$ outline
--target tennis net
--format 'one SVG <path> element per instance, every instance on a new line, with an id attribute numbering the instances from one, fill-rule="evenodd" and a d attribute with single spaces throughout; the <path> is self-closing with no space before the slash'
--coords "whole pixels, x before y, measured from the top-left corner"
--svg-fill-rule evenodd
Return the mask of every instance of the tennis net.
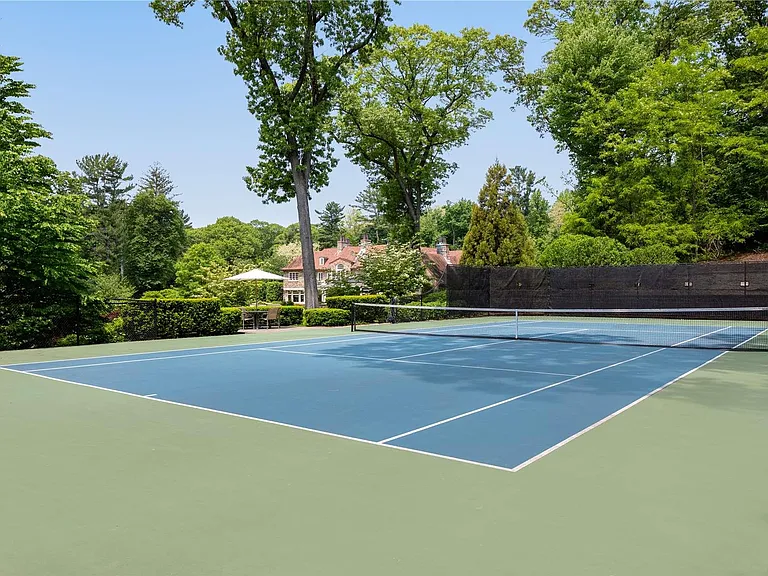
<path id="1" fill-rule="evenodd" d="M 557 341 L 563 342 L 665 347 L 700 348 L 734 350 L 768 351 L 768 307 L 652 309 L 510 309 L 443 307 L 355 303 L 352 310 L 352 331 L 433 336 Z"/>

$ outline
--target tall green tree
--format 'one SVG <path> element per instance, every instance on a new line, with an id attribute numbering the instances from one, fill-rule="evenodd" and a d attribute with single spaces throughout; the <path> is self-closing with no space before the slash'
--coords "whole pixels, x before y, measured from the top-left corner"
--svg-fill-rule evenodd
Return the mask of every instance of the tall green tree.
<path id="1" fill-rule="evenodd" d="M 423 214 L 421 221 L 420 239 L 423 245 L 434 246 L 440 238 L 445 238 L 450 245 L 458 249 L 462 246 L 464 238 L 469 229 L 473 203 L 465 198 L 454 203 L 447 201 L 445 205 L 432 207 Z"/>
<path id="2" fill-rule="evenodd" d="M 258 261 L 269 256 L 271 245 L 268 250 L 264 249 L 263 237 L 258 228 L 250 224 L 245 223 L 234 217 L 229 216 L 217 219 L 215 223 L 203 227 L 190 230 L 188 233 L 190 244 L 204 243 L 214 248 L 222 259 L 229 265 L 239 265 L 243 264 L 255 266 Z"/>
<path id="3" fill-rule="evenodd" d="M 527 214 L 524 215 L 529 232 L 533 238 L 538 239 L 544 238 L 549 232 L 551 224 L 550 214 L 549 216 L 550 207 L 549 203 L 540 190 L 534 190 L 531 195 L 529 201 Z"/>
<path id="4" fill-rule="evenodd" d="M 351 206 L 346 209 L 341 225 L 341 234 L 348 239 L 351 244 L 356 245 L 362 240 L 363 236 L 367 234 L 370 240 L 372 229 L 371 221 L 367 219 L 360 209 Z"/>
<path id="5" fill-rule="evenodd" d="M 462 198 L 456 202 L 447 201 L 445 205 L 445 210 L 443 224 L 443 233 L 452 247 L 460 249 L 470 226 L 472 210 L 474 203 L 470 200 Z"/>
<path id="6" fill-rule="evenodd" d="M 169 173 L 159 162 L 155 162 L 149 168 L 145 174 L 141 177 L 138 188 L 139 191 L 149 190 L 156 194 L 162 195 L 172 200 L 178 198 L 180 194 L 174 192 L 176 187 Z M 190 216 L 181 208 L 180 203 L 178 204 L 185 227 L 190 228 L 192 227 Z"/>
<path id="7" fill-rule="evenodd" d="M 126 242 L 125 277 L 140 291 L 165 289 L 174 280 L 176 262 L 183 252 L 186 245 L 186 230 L 182 213 L 177 203 L 163 193 L 148 188 L 141 191 L 133 198 L 126 211 L 125 224 L 128 235 Z"/>
<path id="8" fill-rule="evenodd" d="M 85 198 L 72 189 L 60 193 L 61 174 L 51 159 L 33 153 L 42 138 L 50 138 L 50 134 L 32 119 L 31 111 L 22 103 L 35 86 L 14 77 L 22 71 L 22 61 L 16 57 L 0 55 L 0 349 L 20 347 L 50 345 L 63 307 L 68 305 L 88 291 L 93 269 L 84 256 L 85 239 L 92 229 L 92 223 L 83 213 Z"/>
<path id="9" fill-rule="evenodd" d="M 257 167 L 248 167 L 246 182 L 250 189 L 267 201 L 278 202 L 296 201 L 302 251 L 306 308 L 318 306 L 317 282 L 314 263 L 309 203 L 311 190 L 327 186 L 329 173 L 335 164 L 328 128 L 331 112 L 346 73 L 367 57 L 371 48 L 385 39 L 389 8 L 386 0 L 342 0 L 319 2 L 259 2 L 224 0 L 205 0 L 204 4 L 216 19 L 229 25 L 225 43 L 219 51 L 246 83 L 249 110 L 259 119 L 260 158 Z M 181 26 L 180 16 L 195 0 L 154 0 L 150 3 L 157 17 L 166 23 Z"/>
<path id="10" fill-rule="evenodd" d="M 531 265 L 534 260 L 533 244 L 529 235 L 523 214 L 513 200 L 513 184 L 512 179 L 506 167 L 497 161 L 488 170 L 485 183 L 478 196 L 478 203 L 474 206 L 469 230 L 464 240 L 461 264 L 469 266 L 522 266 Z"/>
<path id="11" fill-rule="evenodd" d="M 322 211 L 316 211 L 319 221 L 318 228 L 317 243 L 321 249 L 335 246 L 339 238 L 344 217 L 344 207 L 334 201 L 327 203 Z"/>
<path id="12" fill-rule="evenodd" d="M 161 195 L 167 198 L 172 199 L 178 196 L 178 194 L 174 194 L 175 186 L 169 173 L 160 163 L 155 162 L 149 168 L 145 174 L 140 179 L 138 187 L 139 191 L 150 191 L 156 195 Z"/>
<path id="13" fill-rule="evenodd" d="M 87 214 L 97 222 L 96 229 L 91 239 L 90 253 L 95 260 L 102 262 L 105 272 L 124 274 L 125 242 L 126 238 L 125 221 L 125 214 L 131 191 L 135 188 L 132 175 L 126 174 L 127 164 L 117 156 L 107 153 L 87 156 L 76 161 L 77 166 L 81 172 L 78 176 L 81 182 L 82 188 L 89 200 Z"/>
<path id="14" fill-rule="evenodd" d="M 387 239 L 387 226 L 383 207 L 384 201 L 376 188 L 373 188 L 369 186 L 358 194 L 352 206 L 360 211 L 370 224 L 369 231 L 372 241 L 378 244 Z"/>
<path id="15" fill-rule="evenodd" d="M 401 236 L 408 237 L 418 233 L 422 214 L 457 166 L 444 158 L 448 151 L 466 143 L 472 133 L 483 127 L 492 117 L 490 110 L 477 105 L 498 90 L 491 77 L 501 69 L 511 76 L 522 68 L 522 43 L 509 35 L 492 36 L 483 29 L 467 28 L 456 34 L 433 30 L 424 25 L 414 25 L 408 28 L 393 25 L 389 43 L 373 52 L 370 59 L 357 70 L 353 82 L 340 101 L 336 124 L 336 137 L 343 145 L 349 158 L 361 167 L 373 189 L 382 196 L 384 212 L 388 220 L 402 229 Z"/>

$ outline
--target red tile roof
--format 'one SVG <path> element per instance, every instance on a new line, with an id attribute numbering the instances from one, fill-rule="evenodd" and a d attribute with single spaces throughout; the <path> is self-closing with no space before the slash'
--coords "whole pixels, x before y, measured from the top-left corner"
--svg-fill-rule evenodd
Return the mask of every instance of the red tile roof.
<path id="1" fill-rule="evenodd" d="M 346 246 L 340 251 L 336 248 L 328 248 L 314 252 L 314 261 L 316 270 L 321 271 L 334 269 L 336 264 L 342 261 L 348 263 L 350 268 L 357 268 L 359 257 L 362 247 L 356 246 Z M 440 255 L 435 247 L 422 247 L 421 251 L 426 267 L 431 274 L 438 277 L 442 276 L 448 264 L 458 264 L 462 254 L 461 250 L 449 250 L 447 259 Z M 282 271 L 303 271 L 301 256 L 296 256 Z M 385 250 L 387 245 L 368 245 L 365 250 L 372 251 Z M 325 258 L 324 265 L 319 263 L 320 257 Z"/>

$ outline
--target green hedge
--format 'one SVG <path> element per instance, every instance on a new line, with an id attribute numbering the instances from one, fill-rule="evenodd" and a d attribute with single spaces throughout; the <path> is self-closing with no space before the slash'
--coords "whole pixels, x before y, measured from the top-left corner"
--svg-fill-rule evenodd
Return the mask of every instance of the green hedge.
<path id="1" fill-rule="evenodd" d="M 318 308 L 314 309 L 304 309 L 304 324 L 307 326 L 344 326 L 350 324 L 350 312 L 347 310 L 331 308 Z"/>
<path id="2" fill-rule="evenodd" d="M 222 316 L 219 301 L 215 299 L 160 299 L 156 300 L 133 301 L 120 305 L 119 309 L 123 322 L 124 336 L 126 340 L 143 340 L 156 338 L 160 339 L 223 334 L 227 332 L 228 327 Z"/>
<path id="3" fill-rule="evenodd" d="M 381 294 L 363 295 L 341 296 L 327 297 L 326 304 L 329 308 L 347 310 L 351 314 L 354 303 L 368 303 L 385 304 L 389 303 L 389 299 L 385 296 Z M 355 310 L 355 319 L 356 323 L 370 323 L 381 322 L 387 319 L 387 309 L 376 307 L 369 308 L 363 307 L 357 307 Z"/>
<path id="4" fill-rule="evenodd" d="M 236 307 L 230 308 L 222 307 L 220 313 L 220 318 L 221 334 L 236 334 L 242 327 L 242 318 L 241 309 Z"/>

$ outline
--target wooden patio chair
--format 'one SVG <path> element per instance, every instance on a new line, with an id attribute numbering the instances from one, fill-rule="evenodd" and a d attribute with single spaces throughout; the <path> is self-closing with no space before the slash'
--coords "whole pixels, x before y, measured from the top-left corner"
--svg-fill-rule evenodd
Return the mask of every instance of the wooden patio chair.
<path id="1" fill-rule="evenodd" d="M 241 308 L 242 322 L 242 329 L 245 330 L 247 326 L 246 325 L 250 323 L 251 329 L 258 329 L 257 317 L 257 313 L 254 311 L 248 310 L 245 308 Z"/>
<path id="2" fill-rule="evenodd" d="M 280 307 L 270 307 L 261 319 L 266 325 L 267 329 L 269 329 L 271 323 L 277 322 L 277 327 L 280 328 Z"/>

